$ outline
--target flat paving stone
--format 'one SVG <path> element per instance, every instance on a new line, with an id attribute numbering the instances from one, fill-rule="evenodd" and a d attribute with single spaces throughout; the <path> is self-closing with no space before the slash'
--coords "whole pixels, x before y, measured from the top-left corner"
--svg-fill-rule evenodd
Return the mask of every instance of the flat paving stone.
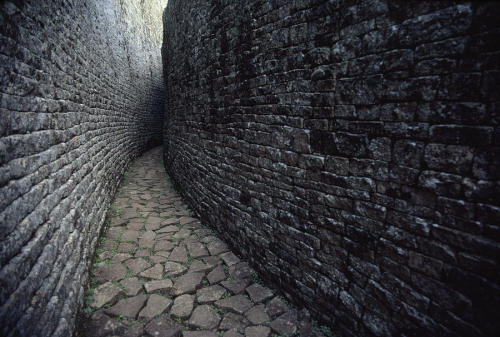
<path id="1" fill-rule="evenodd" d="M 165 263 L 164 267 L 165 271 L 165 276 L 168 277 L 174 277 L 178 275 L 183 274 L 187 269 L 188 268 L 179 263 L 170 261 L 166 263 Z"/>
<path id="2" fill-rule="evenodd" d="M 122 285 L 127 296 L 133 296 L 137 295 L 142 288 L 142 285 L 137 277 L 132 277 L 134 278 L 128 278 L 124 279 L 119 283 Z"/>
<path id="3" fill-rule="evenodd" d="M 218 266 L 207 275 L 207 278 L 210 284 L 214 284 L 226 279 L 226 276 L 225 271 L 223 266 Z"/>
<path id="4" fill-rule="evenodd" d="M 149 250 L 145 249 L 139 249 L 135 252 L 134 256 L 137 257 L 147 257 L 151 256 L 151 252 Z"/>
<path id="5" fill-rule="evenodd" d="M 191 264 L 189 270 L 189 272 L 204 272 L 209 271 L 213 268 L 211 266 L 203 262 L 198 260 L 194 260 Z"/>
<path id="6" fill-rule="evenodd" d="M 137 274 L 152 266 L 149 263 L 142 258 L 134 258 L 136 259 L 131 259 L 126 262 L 127 267 L 131 270 L 133 274 Z"/>
<path id="7" fill-rule="evenodd" d="M 140 276 L 147 278 L 154 279 L 162 279 L 163 275 L 163 267 L 161 264 L 157 264 L 152 267 L 140 273 Z"/>
<path id="8" fill-rule="evenodd" d="M 225 330 L 234 330 L 243 333 L 246 326 L 250 324 L 248 320 L 242 315 L 236 314 L 231 312 L 227 312 L 224 316 L 219 326 L 220 329 Z"/>
<path id="9" fill-rule="evenodd" d="M 162 224 L 165 225 L 171 225 L 180 223 L 178 218 L 168 218 L 170 219 L 163 220 Z M 170 216 L 172 215 L 171 212 L 163 212 L 165 213 L 160 213 L 160 216 Z M 168 226 L 170 227 L 174 227 L 175 229 L 176 232 L 179 229 L 175 226 Z"/>
<path id="10" fill-rule="evenodd" d="M 179 223 L 182 225 L 187 224 L 192 222 L 197 221 L 197 219 L 190 217 L 182 217 L 179 219 Z"/>
<path id="11" fill-rule="evenodd" d="M 163 314 L 172 303 L 172 300 L 163 296 L 155 294 L 151 294 L 149 298 L 146 305 L 139 314 L 138 318 L 143 318 L 150 319 L 158 315 Z"/>
<path id="12" fill-rule="evenodd" d="M 126 269 L 122 264 L 118 263 L 114 263 L 112 264 L 106 265 L 102 267 L 95 270 L 95 275 L 97 279 L 99 282 L 114 281 L 118 281 L 124 278 L 126 274 L 127 270 Z"/>
<path id="13" fill-rule="evenodd" d="M 224 337 L 244 337 L 243 335 L 234 330 L 228 330 L 224 335 Z"/>
<path id="14" fill-rule="evenodd" d="M 248 265 L 246 262 L 242 262 L 231 266 L 230 268 L 229 266 L 229 274 L 235 279 L 251 278 L 252 274 L 252 270 Z"/>
<path id="15" fill-rule="evenodd" d="M 154 231 L 148 230 L 147 229 L 140 237 L 140 239 L 147 240 L 154 240 L 156 235 Z"/>
<path id="16" fill-rule="evenodd" d="M 195 242 L 187 244 L 187 248 L 189 252 L 189 255 L 193 258 L 197 258 L 207 256 L 209 255 L 209 252 L 201 242 Z"/>
<path id="17" fill-rule="evenodd" d="M 230 252 L 228 252 L 220 254 L 220 256 L 224 262 L 227 266 L 231 266 L 240 262 L 240 260 L 234 253 Z"/>
<path id="18" fill-rule="evenodd" d="M 218 325 L 220 321 L 220 317 L 218 313 L 214 309 L 207 305 L 198 305 L 194 310 L 188 322 L 189 325 L 195 328 L 205 329 L 209 330 L 211 329 L 215 329 Z"/>
<path id="19" fill-rule="evenodd" d="M 193 309 L 194 303 L 194 295 L 185 294 L 184 295 L 178 296 L 174 301 L 174 303 L 170 311 L 170 314 L 175 317 L 184 319 L 189 317 Z"/>
<path id="20" fill-rule="evenodd" d="M 100 308 L 108 304 L 113 304 L 117 301 L 118 297 L 124 294 L 123 290 L 115 285 L 111 282 L 106 282 L 98 287 L 94 292 L 92 306 L 96 308 Z"/>
<path id="21" fill-rule="evenodd" d="M 245 330 L 245 337 L 266 337 L 270 335 L 271 330 L 269 327 L 265 326 L 250 326 L 252 327 L 247 327 Z"/>
<path id="22" fill-rule="evenodd" d="M 121 241 L 137 241 L 137 240 L 141 234 L 139 231 L 133 230 L 127 230 L 125 231 L 124 231 L 121 237 Z"/>
<path id="23" fill-rule="evenodd" d="M 186 293 L 194 293 L 201 286 L 201 282 L 205 275 L 205 273 L 196 272 L 194 273 L 189 273 L 179 277 L 174 283 L 174 286 L 172 287 L 171 294 L 175 296 L 180 295 Z"/>
<path id="24" fill-rule="evenodd" d="M 285 313 L 270 323 L 270 325 L 271 329 L 277 333 L 277 334 L 287 336 L 291 336 L 295 334 L 297 330 L 297 327 L 295 323 L 296 321 L 296 317 L 294 317 L 288 313 Z"/>
<path id="25" fill-rule="evenodd" d="M 144 285 L 145 288 L 147 293 L 152 293 L 156 291 L 167 291 L 171 289 L 173 285 L 173 284 L 172 280 L 168 279 L 164 279 L 166 280 L 159 280 L 147 282 Z"/>
<path id="26" fill-rule="evenodd" d="M 250 300 L 248 300 L 245 296 L 241 295 L 236 295 L 227 298 L 216 301 L 215 304 L 218 308 L 229 310 L 230 310 L 239 314 L 243 314 L 246 311 L 250 309 L 253 305 Z"/>
<path id="27" fill-rule="evenodd" d="M 148 248 L 152 249 L 155 243 L 155 241 L 151 239 L 141 239 L 143 238 L 139 239 L 139 247 L 144 248 Z"/>
<path id="28" fill-rule="evenodd" d="M 100 311 L 93 315 L 91 319 L 87 321 L 85 327 L 85 331 L 87 336 L 98 337 L 113 336 L 122 336 L 126 330 L 126 326 L 122 323 L 116 320 L 111 318 Z"/>
<path id="29" fill-rule="evenodd" d="M 218 335 L 214 332 L 206 330 L 202 331 L 183 331 L 183 337 L 218 337 Z"/>
<path id="30" fill-rule="evenodd" d="M 221 282 L 221 283 L 225 288 L 229 290 L 234 294 L 239 294 L 243 292 L 250 282 L 248 279 L 240 279 L 238 280 L 230 280 Z"/>
<path id="31" fill-rule="evenodd" d="M 136 319 L 137 315 L 144 305 L 147 299 L 146 295 L 137 295 L 137 296 L 120 300 L 118 303 L 108 309 L 105 310 L 106 313 L 115 316 L 120 316 L 122 315 L 129 318 Z"/>
<path id="32" fill-rule="evenodd" d="M 157 241 L 154 247 L 154 250 L 157 251 L 170 251 L 175 247 L 173 243 L 171 241 L 167 240 L 160 240 L 162 241 Z"/>
<path id="33" fill-rule="evenodd" d="M 169 255 L 169 260 L 175 262 L 186 263 L 188 260 L 186 247 L 182 245 L 174 248 L 170 256 Z"/>
<path id="34" fill-rule="evenodd" d="M 133 251 L 137 248 L 137 245 L 134 243 L 127 242 L 123 242 L 121 243 L 120 243 L 117 249 L 117 252 L 120 253 L 129 253 Z"/>
<path id="35" fill-rule="evenodd" d="M 207 248 L 209 251 L 211 255 L 218 255 L 222 253 L 227 252 L 229 249 L 227 245 L 222 241 L 218 239 L 212 241 L 207 244 Z"/>
<path id="36" fill-rule="evenodd" d="M 248 294 L 250 298 L 254 303 L 258 303 L 266 300 L 273 297 L 273 294 L 271 290 L 256 283 L 255 283 L 245 289 Z"/>
<path id="37" fill-rule="evenodd" d="M 307 317 L 298 320 L 296 310 L 292 309 L 269 289 L 259 284 L 253 284 L 254 271 L 241 259 L 209 228 L 204 227 L 190 212 L 173 186 L 162 165 L 160 148 L 149 151 L 132 164 L 125 184 L 118 190 L 114 203 L 123 209 L 122 218 L 115 216 L 110 219 L 112 225 L 105 234 L 106 240 L 99 248 L 101 262 L 95 266 L 94 274 L 101 285 L 94 291 L 93 309 L 97 310 L 90 319 L 85 317 L 83 331 L 88 331 L 90 336 L 135 337 L 150 336 L 164 336 L 211 337 L 223 335 L 227 337 L 263 337 L 273 334 L 283 336 L 321 337 Z M 135 320 L 132 325 L 128 320 L 119 322 L 116 318 L 121 316 Z"/>
<path id="38" fill-rule="evenodd" d="M 273 317 L 279 315 L 280 315 L 288 311 L 288 307 L 285 302 L 280 299 L 280 298 L 276 296 L 272 300 L 268 302 L 266 306 L 268 314 Z"/>
<path id="39" fill-rule="evenodd" d="M 188 229 L 182 229 L 176 233 L 172 236 L 175 239 L 184 239 L 188 238 L 191 234 L 192 231 Z"/>
<path id="40" fill-rule="evenodd" d="M 269 315 L 266 312 L 266 308 L 264 304 L 260 304 L 260 305 L 255 306 L 247 311 L 245 314 L 245 316 L 252 324 L 256 325 L 265 323 L 269 321 L 270 319 Z"/>
<path id="41" fill-rule="evenodd" d="M 202 288 L 197 291 L 196 296 L 197 298 L 197 302 L 202 304 L 205 303 L 209 303 L 214 302 L 220 299 L 227 291 L 227 290 L 219 285 L 213 285 L 213 286 Z"/>
<path id="42" fill-rule="evenodd" d="M 146 326 L 144 330 L 149 336 L 162 337 L 181 337 L 181 326 L 179 325 L 173 320 L 167 317 L 159 317 L 154 319 L 149 323 Z"/>
<path id="43" fill-rule="evenodd" d="M 134 221 L 130 221 L 126 226 L 127 229 L 129 230 L 133 230 L 137 231 L 143 229 L 144 227 L 144 223 L 142 222 Z"/>

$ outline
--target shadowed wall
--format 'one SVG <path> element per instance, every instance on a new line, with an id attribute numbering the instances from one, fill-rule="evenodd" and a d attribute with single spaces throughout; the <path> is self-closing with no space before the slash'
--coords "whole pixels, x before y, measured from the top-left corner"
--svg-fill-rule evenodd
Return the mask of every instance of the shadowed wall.
<path id="1" fill-rule="evenodd" d="M 498 125 L 499 75 L 499 5 L 493 2 L 411 1 L 362 0 L 358 1 L 245 1 L 171 0 L 165 12 L 163 58 L 166 83 L 166 105 L 164 135 L 164 156 L 166 168 L 185 198 L 207 224 L 213 225 L 237 251 L 250 260 L 266 281 L 279 288 L 291 300 L 312 310 L 315 316 L 332 325 L 335 332 L 342 336 L 378 335 L 493 335 L 498 331 L 499 275 L 499 176 L 500 134 Z"/>
<path id="2" fill-rule="evenodd" d="M 110 201 L 129 163 L 150 144 L 160 141 L 163 109 L 163 84 L 160 53 L 162 33 L 160 16 L 167 1 L 70 0 L 28 1 L 2 1 L 0 5 L 0 253 L 0 336 L 72 336 L 77 310 L 83 301 L 83 291 L 88 275 L 88 269 Z"/>

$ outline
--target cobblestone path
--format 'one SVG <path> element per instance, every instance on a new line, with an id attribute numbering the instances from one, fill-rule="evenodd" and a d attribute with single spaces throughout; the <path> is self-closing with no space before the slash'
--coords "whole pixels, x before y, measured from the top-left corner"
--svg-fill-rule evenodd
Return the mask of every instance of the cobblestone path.
<path id="1" fill-rule="evenodd" d="M 174 189 L 162 165 L 161 148 L 155 148 L 136 160 L 127 173 L 117 193 L 107 221 L 107 228 L 98 248 L 89 288 L 86 293 L 86 306 L 81 316 L 78 331 L 81 336 L 95 337 L 104 336 L 183 336 L 187 337 L 216 336 L 234 337 L 239 336 L 255 337 L 276 336 L 321 336 L 308 319 L 306 314 L 291 307 L 271 290 L 261 285 L 255 273 L 245 262 L 240 260 L 216 234 L 191 215 L 188 209 Z"/>

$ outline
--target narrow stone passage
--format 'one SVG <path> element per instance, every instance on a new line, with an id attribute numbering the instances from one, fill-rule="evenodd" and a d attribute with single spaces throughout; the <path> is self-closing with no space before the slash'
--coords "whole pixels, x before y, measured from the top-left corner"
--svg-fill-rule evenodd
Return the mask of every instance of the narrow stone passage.
<path id="1" fill-rule="evenodd" d="M 245 262 L 240 260 L 217 235 L 193 216 L 174 189 L 162 165 L 161 148 L 158 147 L 146 153 L 135 161 L 125 176 L 109 212 L 106 228 L 98 249 L 89 287 L 86 292 L 86 306 L 79 323 L 79 335 L 84 336 L 184 336 L 188 337 L 215 336 L 233 337 L 238 336 L 258 337 L 273 336 L 318 336 L 322 335 L 308 318 L 307 312 L 294 309 L 272 291 L 261 284 L 256 274 Z"/>

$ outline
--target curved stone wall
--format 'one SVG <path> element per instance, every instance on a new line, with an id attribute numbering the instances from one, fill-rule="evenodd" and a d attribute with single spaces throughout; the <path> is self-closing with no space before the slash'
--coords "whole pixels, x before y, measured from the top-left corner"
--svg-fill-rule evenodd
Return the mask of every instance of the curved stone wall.
<path id="1" fill-rule="evenodd" d="M 164 91 L 160 51 L 162 35 L 161 20 L 166 1 L 100 0 L 31 0 L 25 1 L 2 1 L 0 5 L 0 291 L 0 336 L 72 336 L 76 311 L 81 304 L 89 266 L 111 198 L 131 160 L 143 151 L 149 143 L 161 141 Z"/>
<path id="2" fill-rule="evenodd" d="M 500 238 L 499 177 L 500 136 L 498 124 L 500 34 L 499 5 L 494 2 L 413 1 L 360 0 L 356 1 L 255 1 L 171 0 L 164 14 L 164 38 L 163 53 L 166 99 L 164 138 L 164 163 L 186 200 L 207 224 L 215 227 L 237 251 L 250 260 L 266 281 L 281 289 L 290 300 L 307 307 L 341 336 L 380 335 L 493 335 L 498 331 Z"/>

